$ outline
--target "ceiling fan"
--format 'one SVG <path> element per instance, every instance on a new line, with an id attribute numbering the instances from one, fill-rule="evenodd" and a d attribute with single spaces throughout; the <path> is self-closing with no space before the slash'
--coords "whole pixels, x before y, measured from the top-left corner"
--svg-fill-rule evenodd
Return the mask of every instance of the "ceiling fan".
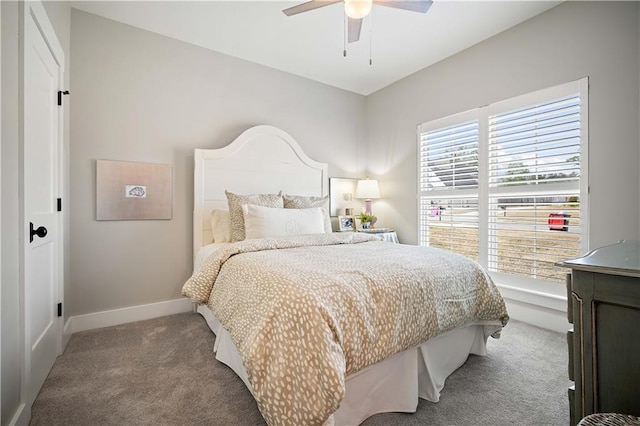
<path id="1" fill-rule="evenodd" d="M 348 43 L 359 41 L 363 18 L 367 16 L 371 11 L 373 4 L 377 5 L 401 9 L 421 13 L 426 13 L 432 5 L 432 0 L 313 0 L 282 10 L 285 15 L 290 16 L 338 3 L 344 3 L 345 13 L 348 18 Z"/>

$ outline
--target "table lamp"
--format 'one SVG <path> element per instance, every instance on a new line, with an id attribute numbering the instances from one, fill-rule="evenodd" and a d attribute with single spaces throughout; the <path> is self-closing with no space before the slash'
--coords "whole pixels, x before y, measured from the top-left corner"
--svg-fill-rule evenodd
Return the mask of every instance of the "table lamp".
<path id="1" fill-rule="evenodd" d="M 372 199 L 376 199 L 381 198 L 378 184 L 377 180 L 367 178 L 366 180 L 359 180 L 356 187 L 355 196 L 356 198 L 365 199 L 365 212 L 368 214 L 372 214 L 371 209 L 371 205 Z"/>

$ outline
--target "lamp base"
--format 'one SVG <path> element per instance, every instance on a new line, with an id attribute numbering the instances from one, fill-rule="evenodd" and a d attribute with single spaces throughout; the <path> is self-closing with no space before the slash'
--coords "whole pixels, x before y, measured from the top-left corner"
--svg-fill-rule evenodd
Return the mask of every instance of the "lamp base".
<path id="1" fill-rule="evenodd" d="M 372 200 L 370 199 L 366 199 L 365 202 L 365 213 L 370 215 L 372 212 L 371 208 Z"/>

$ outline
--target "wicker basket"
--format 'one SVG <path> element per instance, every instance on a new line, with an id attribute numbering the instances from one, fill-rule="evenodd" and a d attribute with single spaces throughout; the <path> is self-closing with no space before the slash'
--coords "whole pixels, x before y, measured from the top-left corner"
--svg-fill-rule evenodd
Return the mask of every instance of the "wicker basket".
<path id="1" fill-rule="evenodd" d="M 578 426 L 640 426 L 640 418 L 634 416 L 614 413 L 596 413 L 584 417 L 578 424 Z"/>

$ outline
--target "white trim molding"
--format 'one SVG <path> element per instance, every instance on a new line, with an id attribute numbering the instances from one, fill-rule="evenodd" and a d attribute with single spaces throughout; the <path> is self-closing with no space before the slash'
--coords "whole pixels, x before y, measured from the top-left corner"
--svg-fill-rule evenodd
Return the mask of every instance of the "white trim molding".
<path id="1" fill-rule="evenodd" d="M 27 416 L 28 412 L 30 415 L 30 410 L 26 410 L 26 404 L 23 402 L 21 402 L 13 418 L 9 421 L 8 425 L 10 426 L 23 425 L 28 423 Z"/>
<path id="2" fill-rule="evenodd" d="M 143 320 L 192 311 L 192 305 L 191 300 L 184 298 L 167 301 L 129 307 L 74 316 L 69 317 L 64 327 L 65 345 L 73 333 Z"/>

